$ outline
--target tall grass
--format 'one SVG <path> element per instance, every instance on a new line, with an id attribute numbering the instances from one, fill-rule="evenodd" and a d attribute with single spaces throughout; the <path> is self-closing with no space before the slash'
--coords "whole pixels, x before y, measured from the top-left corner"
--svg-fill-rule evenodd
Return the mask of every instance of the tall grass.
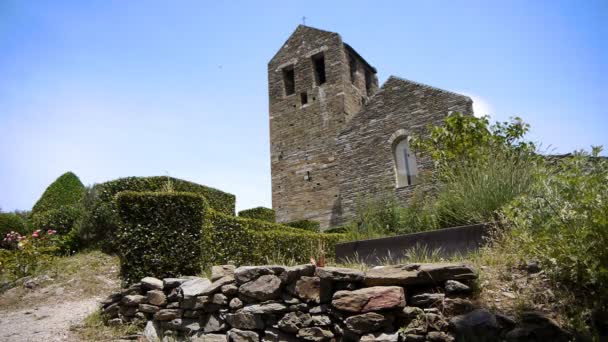
<path id="1" fill-rule="evenodd" d="M 436 217 L 439 225 L 443 227 L 489 222 L 497 219 L 497 212 L 516 198 L 529 192 L 539 177 L 538 157 L 525 153 L 496 149 L 486 152 L 493 156 L 490 161 L 476 160 L 460 163 L 455 163 L 440 170 L 441 183 L 435 206 Z"/>

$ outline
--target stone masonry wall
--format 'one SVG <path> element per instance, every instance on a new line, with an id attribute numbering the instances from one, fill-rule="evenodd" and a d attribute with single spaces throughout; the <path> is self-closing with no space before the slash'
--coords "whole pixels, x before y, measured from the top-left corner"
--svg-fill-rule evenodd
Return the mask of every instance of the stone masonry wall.
<path id="1" fill-rule="evenodd" d="M 394 77 L 390 77 L 370 101 L 362 112 L 355 116 L 348 126 L 338 137 L 337 141 L 339 173 L 339 190 L 341 199 L 342 215 L 341 224 L 353 216 L 358 200 L 394 192 L 400 200 L 406 202 L 411 196 L 417 185 L 397 188 L 393 147 L 400 139 L 411 135 L 426 136 L 428 125 L 441 125 L 449 112 L 473 113 L 471 99 L 465 96 Z M 432 171 L 432 161 L 426 156 L 417 154 L 418 174 Z"/>
<path id="2" fill-rule="evenodd" d="M 523 313 L 520 323 L 507 316 L 477 308 L 468 297 L 472 294 L 476 272 L 465 264 L 412 264 L 377 267 L 365 272 L 354 269 L 329 267 L 316 267 L 312 264 L 288 267 L 275 265 L 235 267 L 230 265 L 212 267 L 211 279 L 194 277 L 159 279 L 148 277 L 120 292 L 112 295 L 102 302 L 102 312 L 111 324 L 133 323 L 145 328 L 141 337 L 147 341 L 249 342 L 268 341 L 436 341 L 440 342 L 467 341 L 569 341 L 569 335 L 551 320 L 537 313 Z"/>
<path id="3" fill-rule="evenodd" d="M 285 222 L 303 219 L 310 219 L 321 222 L 321 227 L 329 227 L 340 215 L 340 207 L 338 189 L 338 169 L 335 145 L 335 138 L 353 116 L 362 108 L 363 104 L 377 88 L 376 70 L 372 70 L 356 55 L 357 72 L 352 83 L 349 68 L 350 55 L 338 34 L 300 25 L 268 64 L 272 190 L 273 208 L 276 212 L 277 222 Z M 326 82 L 318 86 L 315 81 L 312 57 L 320 53 L 324 55 Z M 294 67 L 295 83 L 295 94 L 286 95 L 283 77 L 283 70 Z M 365 76 L 366 68 L 372 75 L 372 85 L 369 95 L 365 88 Z M 303 93 L 309 103 L 302 103 Z"/>

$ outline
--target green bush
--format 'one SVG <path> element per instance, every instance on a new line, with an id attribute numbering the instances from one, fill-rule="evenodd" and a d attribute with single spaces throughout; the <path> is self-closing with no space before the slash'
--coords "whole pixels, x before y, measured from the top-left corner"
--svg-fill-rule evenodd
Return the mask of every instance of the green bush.
<path id="1" fill-rule="evenodd" d="M 138 281 L 145 276 L 154 276 L 159 278 L 186 275 L 194 275 L 201 272 L 201 232 L 207 207 L 206 200 L 199 194 L 179 192 L 140 192 L 126 191 L 118 194 L 116 198 L 117 206 L 121 221 L 117 235 L 122 279 L 127 284 Z"/>
<path id="2" fill-rule="evenodd" d="M 14 231 L 21 234 L 25 234 L 27 231 L 27 226 L 25 221 L 18 215 L 14 213 L 0 213 L 0 241 L 8 232 Z"/>
<path id="3" fill-rule="evenodd" d="M 316 221 L 308 220 L 298 220 L 296 221 L 289 222 L 284 224 L 291 227 L 292 227 L 301 229 L 313 232 L 320 232 L 320 223 Z"/>
<path id="4" fill-rule="evenodd" d="M 56 230 L 58 234 L 65 235 L 71 232 L 76 222 L 82 214 L 82 210 L 80 207 L 72 206 L 63 206 L 57 209 L 53 209 L 32 215 L 32 221 L 34 229 L 39 229 L 46 230 L 51 229 Z"/>
<path id="5" fill-rule="evenodd" d="M 66 172 L 49 185 L 40 198 L 33 207 L 32 214 L 42 213 L 49 210 L 58 209 L 64 206 L 74 206 L 80 201 L 84 193 L 85 188 L 78 177 L 73 172 Z"/>
<path id="6" fill-rule="evenodd" d="M 512 228 L 511 234 L 525 257 L 539 260 L 548 274 L 559 284 L 567 286 L 571 292 L 584 299 L 579 302 L 594 307 L 608 308 L 608 159 L 598 157 L 601 148 L 594 148 L 593 154 L 578 153 L 561 161 L 555 166 L 548 169 L 535 191 L 519 199 L 505 211 L 505 215 Z"/>
<path id="7" fill-rule="evenodd" d="M 232 263 L 239 265 L 258 264 L 266 264 L 269 260 L 286 259 L 295 262 L 308 262 L 311 256 L 318 256 L 321 246 L 329 259 L 334 256 L 334 245 L 345 236 L 338 234 L 326 234 L 312 233 L 304 230 L 258 220 L 238 218 L 225 215 L 210 210 L 206 215 L 206 220 L 203 230 L 203 262 L 206 266 L 219 264 Z"/>
<path id="8" fill-rule="evenodd" d="M 275 222 L 276 218 L 275 210 L 269 208 L 261 207 L 257 207 L 240 211 L 238 214 L 239 217 L 256 219 L 271 222 Z"/>
<path id="9" fill-rule="evenodd" d="M 123 191 L 152 192 L 182 192 L 195 193 L 203 196 L 211 208 L 225 214 L 234 215 L 235 196 L 216 189 L 179 179 L 168 177 L 158 176 L 156 177 L 133 177 L 123 178 L 95 185 L 84 197 L 85 215 L 79 228 L 87 241 L 98 241 L 105 250 L 111 252 L 116 250 L 114 234 L 117 228 L 119 220 L 114 201 L 116 195 Z"/>

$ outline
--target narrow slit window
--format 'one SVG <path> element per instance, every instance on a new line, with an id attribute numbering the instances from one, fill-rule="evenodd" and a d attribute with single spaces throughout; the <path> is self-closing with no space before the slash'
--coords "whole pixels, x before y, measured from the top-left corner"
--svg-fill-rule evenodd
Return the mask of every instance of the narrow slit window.
<path id="1" fill-rule="evenodd" d="M 323 53 L 320 53 L 313 56 L 312 55 L 312 60 L 314 72 L 315 81 L 316 85 L 321 85 L 325 83 L 326 82 L 325 65 L 325 61 Z"/>
<path id="2" fill-rule="evenodd" d="M 415 184 L 417 176 L 417 166 L 415 154 L 411 152 L 408 142 L 406 137 L 395 146 L 394 155 L 395 162 L 396 166 L 396 173 L 397 187 L 402 187 Z"/>
<path id="3" fill-rule="evenodd" d="M 353 55 L 349 55 L 349 61 L 350 77 L 351 83 L 355 83 L 356 74 L 357 64 L 356 60 Z"/>
<path id="4" fill-rule="evenodd" d="M 286 96 L 291 95 L 295 93 L 295 76 L 294 67 L 290 66 L 283 69 L 283 81 L 285 90 L 285 94 Z"/>
<path id="5" fill-rule="evenodd" d="M 301 98 L 301 103 L 302 105 L 306 105 L 308 103 L 308 99 L 307 92 L 303 92 L 300 94 Z"/>
<path id="6" fill-rule="evenodd" d="M 372 85 L 372 75 L 370 71 L 366 69 L 365 74 L 365 80 L 366 92 L 369 97 L 371 95 L 370 92 Z"/>

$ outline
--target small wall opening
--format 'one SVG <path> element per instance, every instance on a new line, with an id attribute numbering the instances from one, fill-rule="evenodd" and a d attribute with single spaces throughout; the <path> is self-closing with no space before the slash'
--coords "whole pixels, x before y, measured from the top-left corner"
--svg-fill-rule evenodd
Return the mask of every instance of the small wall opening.
<path id="1" fill-rule="evenodd" d="M 370 93 L 372 85 L 372 75 L 371 71 L 366 69 L 365 74 L 365 82 L 366 92 L 368 96 L 372 95 Z"/>
<path id="2" fill-rule="evenodd" d="M 301 103 L 302 105 L 306 105 L 308 103 L 308 99 L 307 92 L 302 92 L 300 95 L 301 99 Z"/>
<path id="3" fill-rule="evenodd" d="M 351 83 L 355 84 L 356 74 L 357 64 L 356 60 L 352 54 L 349 54 L 349 65 L 350 77 Z"/>
<path id="4" fill-rule="evenodd" d="M 295 76 L 294 67 L 292 66 L 288 66 L 283 69 L 283 80 L 285 92 L 285 95 L 291 95 L 295 93 Z"/>
<path id="5" fill-rule="evenodd" d="M 311 57 L 314 71 L 315 81 L 316 85 L 321 85 L 325 83 L 326 82 L 325 65 L 324 53 L 320 53 L 313 56 Z"/>

